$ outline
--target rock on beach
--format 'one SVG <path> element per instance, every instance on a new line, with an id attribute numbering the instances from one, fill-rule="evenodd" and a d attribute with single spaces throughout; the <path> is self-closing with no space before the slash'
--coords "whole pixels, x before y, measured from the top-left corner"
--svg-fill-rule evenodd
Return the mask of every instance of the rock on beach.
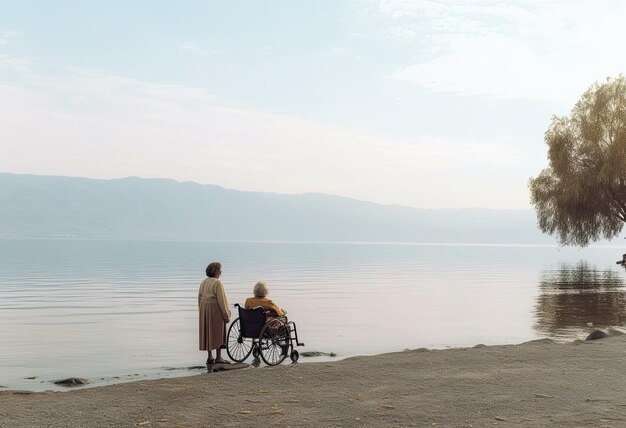
<path id="1" fill-rule="evenodd" d="M 608 337 L 608 334 L 601 330 L 595 330 L 589 334 L 586 338 L 586 340 L 595 340 L 604 338 Z"/>
<path id="2" fill-rule="evenodd" d="M 336 357 L 337 355 L 336 353 L 332 352 L 309 351 L 304 351 L 306 352 L 301 352 L 300 355 L 304 357 L 314 357 L 325 356 Z"/>
<path id="3" fill-rule="evenodd" d="M 54 381 L 54 384 L 62 386 L 72 387 L 75 386 L 85 385 L 89 383 L 86 379 L 74 377 L 70 377 L 72 378 L 68 378 L 60 380 Z"/>

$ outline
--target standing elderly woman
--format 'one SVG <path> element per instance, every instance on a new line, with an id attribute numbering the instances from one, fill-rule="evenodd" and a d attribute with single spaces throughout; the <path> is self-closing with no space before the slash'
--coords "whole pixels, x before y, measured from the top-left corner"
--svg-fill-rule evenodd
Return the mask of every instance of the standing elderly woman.
<path id="1" fill-rule="evenodd" d="M 213 262 L 208 265 L 206 269 L 207 278 L 200 285 L 198 297 L 199 319 L 199 349 L 208 351 L 207 364 L 216 363 L 229 363 L 221 357 L 221 348 L 224 347 L 226 340 L 226 325 L 230 319 L 231 313 L 228 307 L 228 303 L 220 277 L 222 272 L 221 264 L 217 262 Z M 214 361 L 210 352 L 215 349 L 216 351 L 216 357 Z"/>

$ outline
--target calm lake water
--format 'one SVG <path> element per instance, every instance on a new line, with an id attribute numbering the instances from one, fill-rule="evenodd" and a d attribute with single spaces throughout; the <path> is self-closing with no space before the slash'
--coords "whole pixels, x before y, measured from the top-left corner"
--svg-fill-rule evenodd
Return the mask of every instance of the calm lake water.
<path id="1" fill-rule="evenodd" d="M 537 246 L 218 242 L 142 242 L 59 240 L 0 240 L 0 386 L 36 390 L 55 389 L 49 381 L 70 376 L 85 377 L 96 384 L 150 377 L 162 377 L 187 374 L 181 368 L 202 364 L 207 354 L 197 350 L 197 291 L 208 262 L 217 260 L 223 263 L 223 280 L 230 303 L 243 302 L 258 279 L 267 280 L 272 298 L 289 312 L 290 319 L 297 322 L 300 338 L 307 346 L 301 350 L 332 351 L 343 357 L 423 347 L 436 348 L 512 343 L 547 337 L 565 340 L 584 337 L 592 328 L 623 324 L 626 318 L 626 271 L 615 263 L 623 251 L 618 247 L 598 247 L 578 249 Z"/>

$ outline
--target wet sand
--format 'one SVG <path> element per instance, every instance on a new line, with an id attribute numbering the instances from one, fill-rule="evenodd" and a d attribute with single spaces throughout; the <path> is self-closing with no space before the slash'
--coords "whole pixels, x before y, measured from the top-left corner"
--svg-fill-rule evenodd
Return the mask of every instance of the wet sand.
<path id="1" fill-rule="evenodd" d="M 136 382 L 64 392 L 28 393 L 0 392 L 0 427 L 133 426 L 156 427 L 241 426 L 261 425 L 302 427 L 335 426 L 445 426 L 459 427 L 503 425 L 534 426 L 626 426 L 626 335 L 594 341 L 558 344 L 545 340 L 526 344 L 442 350 L 417 350 L 363 357 L 356 357 L 334 362 L 287 364 L 276 367 L 249 368 L 178 378 Z"/>

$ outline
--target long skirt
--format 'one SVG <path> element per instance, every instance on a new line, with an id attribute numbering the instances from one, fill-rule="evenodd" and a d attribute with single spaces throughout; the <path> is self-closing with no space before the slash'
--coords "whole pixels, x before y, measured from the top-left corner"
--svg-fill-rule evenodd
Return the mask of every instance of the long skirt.
<path id="1" fill-rule="evenodd" d="M 208 351 L 220 348 L 226 343 L 226 327 L 220 307 L 215 299 L 202 299 L 199 306 L 199 349 Z"/>

